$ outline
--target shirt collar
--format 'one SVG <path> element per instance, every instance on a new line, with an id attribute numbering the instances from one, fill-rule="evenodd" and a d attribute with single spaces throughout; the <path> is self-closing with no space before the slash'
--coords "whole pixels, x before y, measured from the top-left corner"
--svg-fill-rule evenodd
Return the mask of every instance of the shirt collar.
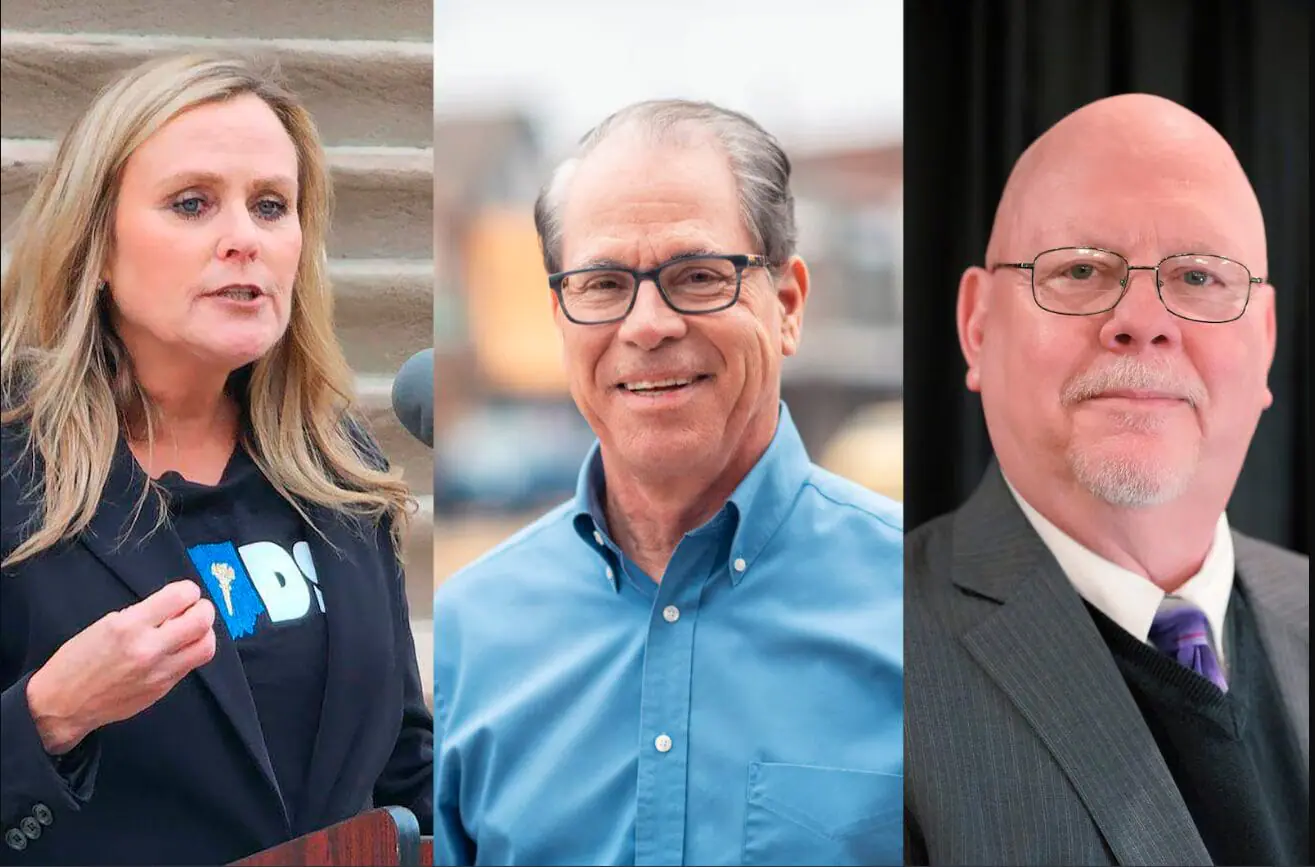
<path id="1" fill-rule="evenodd" d="M 772 441 L 760 459 L 735 488 L 723 509 L 732 511 L 734 534 L 729 550 L 728 568 L 732 583 L 736 585 L 753 570 L 754 564 L 792 507 L 812 467 L 804 445 L 786 405 L 779 404 L 779 422 Z M 619 549 L 608 533 L 602 497 L 606 485 L 599 442 L 595 441 L 580 470 L 572 510 L 573 524 L 580 538 L 605 557 L 619 555 Z M 614 576 L 608 579 L 614 588 L 620 587 Z"/>
<path id="2" fill-rule="evenodd" d="M 1076 541 L 1033 508 L 1006 479 L 1007 486 L 1023 512 L 1074 587 L 1084 599 L 1140 641 L 1148 643 L 1151 624 L 1158 610 L 1164 605 L 1189 603 L 1202 610 L 1208 622 L 1217 654 L 1223 662 L 1223 627 L 1235 571 L 1233 544 L 1226 515 L 1221 514 L 1217 522 L 1211 548 L 1199 571 L 1172 594 L 1167 594 L 1146 578 L 1111 562 Z"/>

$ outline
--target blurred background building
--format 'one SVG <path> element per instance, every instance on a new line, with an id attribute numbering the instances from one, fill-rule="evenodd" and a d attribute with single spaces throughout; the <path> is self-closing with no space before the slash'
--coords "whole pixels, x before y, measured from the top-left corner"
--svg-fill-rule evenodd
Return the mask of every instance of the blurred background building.
<path id="1" fill-rule="evenodd" d="M 567 392 L 559 339 L 532 219 L 533 200 L 556 164 L 571 153 L 578 138 L 613 111 L 636 100 L 663 97 L 706 99 L 749 114 L 779 139 L 792 159 L 801 253 L 813 278 L 799 354 L 785 363 L 783 393 L 814 461 L 880 492 L 902 500 L 902 6 L 897 1 L 856 5 L 840 0 L 814 0 L 803 15 L 796 4 L 734 0 L 709 8 L 695 0 L 672 0 L 660 15 L 598 0 L 561 0 L 553 4 L 444 0 L 435 19 L 435 331 L 437 395 L 435 418 L 435 581 L 439 582 L 550 507 L 571 496 L 581 461 L 594 438 Z"/>
<path id="2" fill-rule="evenodd" d="M 390 408 L 391 379 L 411 353 L 431 345 L 433 297 L 432 206 L 433 5 L 431 0 L 396 0 L 377 4 L 363 0 L 290 0 L 261 4 L 255 16 L 251 4 L 197 0 L 137 0 L 104 4 L 57 0 L 4 0 L 0 20 L 0 175 L 3 239 L 7 246 L 14 221 L 61 136 L 102 85 L 122 71 L 157 55 L 190 50 L 229 51 L 276 59 L 290 85 L 308 105 L 326 144 L 338 201 L 328 249 L 337 305 L 337 331 L 357 376 L 358 394 L 390 461 L 400 466 L 422 505 L 406 549 L 407 587 L 420 671 L 427 691 L 432 693 L 432 453 L 402 430 Z"/>

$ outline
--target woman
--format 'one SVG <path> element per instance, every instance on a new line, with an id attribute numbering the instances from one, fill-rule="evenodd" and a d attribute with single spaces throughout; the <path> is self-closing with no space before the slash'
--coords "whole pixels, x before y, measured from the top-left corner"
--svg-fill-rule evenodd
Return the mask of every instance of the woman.
<path id="1" fill-rule="evenodd" d="M 421 690 L 398 553 L 411 500 L 351 411 L 351 373 L 334 336 L 325 249 L 331 199 L 325 157 L 312 121 L 292 95 L 257 69 L 231 60 L 191 56 L 147 64 L 108 86 L 69 132 L 19 219 L 1 298 L 0 392 L 3 396 L 2 567 L 0 582 L 0 853 L 5 863 L 224 863 L 333 823 L 374 805 L 403 805 L 415 812 L 425 833 L 432 821 L 432 721 Z"/>

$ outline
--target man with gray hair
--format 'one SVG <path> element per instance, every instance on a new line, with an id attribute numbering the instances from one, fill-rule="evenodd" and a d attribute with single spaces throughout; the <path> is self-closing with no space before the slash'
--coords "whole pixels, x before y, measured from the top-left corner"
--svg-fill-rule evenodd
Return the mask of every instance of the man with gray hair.
<path id="1" fill-rule="evenodd" d="M 1309 560 L 1230 530 L 1225 510 L 1259 419 L 1273 399 L 1266 382 L 1275 347 L 1275 290 L 1267 281 L 1265 228 L 1256 196 L 1228 143 L 1200 117 L 1161 97 L 1130 93 L 1097 101 L 1063 118 L 1023 153 L 1005 186 L 985 259 L 961 278 L 957 321 L 970 390 L 979 391 L 997 462 L 965 506 L 912 532 L 907 539 L 907 860 L 914 864 L 1309 864 Z"/>
<path id="2" fill-rule="evenodd" d="M 663 101 L 635 104 L 608 118 L 552 176 L 534 209 L 573 398 L 598 438 L 580 471 L 576 496 L 445 582 L 435 596 L 436 858 L 439 864 L 896 864 L 902 861 L 902 511 L 899 505 L 812 465 L 780 395 L 780 364 L 799 344 L 810 275 L 795 246 L 789 160 L 773 137 L 743 115 L 700 102 Z"/>

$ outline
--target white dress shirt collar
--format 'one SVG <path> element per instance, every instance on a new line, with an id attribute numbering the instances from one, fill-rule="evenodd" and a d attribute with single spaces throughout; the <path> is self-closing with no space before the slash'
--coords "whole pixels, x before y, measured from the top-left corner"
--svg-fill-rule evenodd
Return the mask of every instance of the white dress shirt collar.
<path id="1" fill-rule="evenodd" d="M 1062 531 L 1030 505 L 1006 479 L 1006 484 L 1026 517 L 1077 591 L 1085 600 L 1143 643 L 1147 643 L 1152 622 L 1159 608 L 1185 604 L 1194 605 L 1203 611 L 1211 630 L 1211 642 L 1222 667 L 1225 659 L 1224 622 L 1235 573 L 1233 542 L 1226 515 L 1221 514 L 1216 525 L 1212 546 L 1199 571 L 1172 594 L 1167 594 L 1146 578 L 1119 566 L 1090 550 Z"/>

